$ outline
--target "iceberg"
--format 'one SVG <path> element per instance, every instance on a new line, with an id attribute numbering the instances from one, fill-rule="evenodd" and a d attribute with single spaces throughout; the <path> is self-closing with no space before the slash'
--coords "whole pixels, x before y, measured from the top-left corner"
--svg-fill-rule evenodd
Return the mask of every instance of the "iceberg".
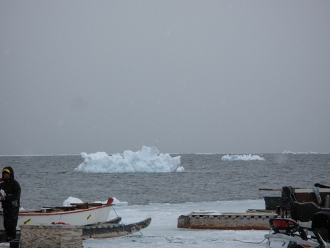
<path id="1" fill-rule="evenodd" d="M 71 204 L 76 203 L 83 203 L 83 201 L 81 199 L 74 197 L 71 196 L 69 197 L 65 200 L 64 201 L 62 204 L 62 206 L 71 206 Z"/>
<path id="2" fill-rule="evenodd" d="M 294 155 L 299 154 L 320 154 L 317 152 L 311 152 L 313 151 L 305 152 L 293 152 L 286 150 L 285 150 L 281 153 L 284 154 L 296 154 Z"/>
<path id="3" fill-rule="evenodd" d="M 156 147 L 151 147 L 143 146 L 140 151 L 135 152 L 128 150 L 121 154 L 117 153 L 110 156 L 104 152 L 99 152 L 88 154 L 82 151 L 81 155 L 84 159 L 84 162 L 74 169 L 75 172 L 92 173 L 159 173 L 178 172 L 182 172 L 185 170 L 181 165 L 181 156 L 172 157 L 168 154 L 164 154 L 160 153 Z"/>
<path id="4" fill-rule="evenodd" d="M 83 201 L 81 199 L 74 197 L 71 196 L 69 197 L 65 200 L 64 201 L 62 204 L 62 206 L 70 206 L 75 203 L 83 203 Z M 113 204 L 116 205 L 128 205 L 128 202 L 120 201 L 116 198 L 115 197 L 111 197 L 113 198 Z M 106 204 L 108 200 L 104 200 L 106 201 L 96 201 L 93 203 L 99 203 Z"/>
<path id="5" fill-rule="evenodd" d="M 258 160 L 265 160 L 265 159 L 257 155 L 250 155 L 252 154 L 246 155 L 227 155 L 229 154 L 222 156 L 221 160 L 226 161 L 234 161 L 241 160 L 245 161 Z"/>

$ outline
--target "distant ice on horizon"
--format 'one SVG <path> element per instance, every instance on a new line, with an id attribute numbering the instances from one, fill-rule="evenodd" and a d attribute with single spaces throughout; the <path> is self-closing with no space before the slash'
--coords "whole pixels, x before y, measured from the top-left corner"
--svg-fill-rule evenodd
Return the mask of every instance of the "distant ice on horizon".
<path id="1" fill-rule="evenodd" d="M 88 154 L 82 151 L 81 155 L 84 159 L 84 162 L 79 165 L 79 166 L 73 170 L 77 172 L 92 173 L 159 173 L 178 172 L 182 172 L 185 170 L 181 165 L 181 156 L 172 157 L 168 154 L 164 154 L 160 153 L 156 147 L 151 147 L 143 146 L 141 150 L 136 152 L 131 151 L 127 150 L 122 154 L 117 153 L 110 156 L 104 152 L 100 152 Z"/>
<path id="2" fill-rule="evenodd" d="M 281 153 L 283 154 L 320 154 L 317 152 L 311 152 L 313 151 L 305 152 L 294 152 L 286 150 Z"/>
<path id="3" fill-rule="evenodd" d="M 258 160 L 265 160 L 264 158 L 257 155 L 250 155 L 252 154 L 246 155 L 227 155 L 229 154 L 222 156 L 221 160 L 222 159 L 224 161 L 234 161 L 241 160 L 245 161 Z"/>

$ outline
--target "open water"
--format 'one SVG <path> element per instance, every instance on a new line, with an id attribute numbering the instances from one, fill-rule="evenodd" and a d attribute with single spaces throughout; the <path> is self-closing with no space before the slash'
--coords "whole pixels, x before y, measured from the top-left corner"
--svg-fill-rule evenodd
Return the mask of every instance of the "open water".
<path id="1" fill-rule="evenodd" d="M 256 154 L 266 159 L 262 161 L 222 161 L 221 157 L 225 154 L 176 154 L 172 156 L 181 156 L 181 163 L 186 171 L 182 173 L 146 173 L 124 174 L 91 174 L 74 172 L 74 169 L 84 161 L 80 155 L 43 156 L 0 156 L 0 167 L 12 166 L 15 172 L 15 177 L 19 182 L 22 188 L 21 204 L 25 209 L 32 208 L 39 208 L 43 206 L 59 206 L 70 196 L 76 197 L 89 203 L 97 200 L 105 201 L 108 197 L 115 197 L 121 201 L 126 201 L 130 205 L 143 205 L 151 203 L 174 203 L 232 200 L 261 199 L 265 196 L 279 196 L 279 192 L 258 190 L 262 188 L 280 188 L 285 185 L 296 187 L 312 187 L 315 183 L 330 184 L 330 154 Z"/>

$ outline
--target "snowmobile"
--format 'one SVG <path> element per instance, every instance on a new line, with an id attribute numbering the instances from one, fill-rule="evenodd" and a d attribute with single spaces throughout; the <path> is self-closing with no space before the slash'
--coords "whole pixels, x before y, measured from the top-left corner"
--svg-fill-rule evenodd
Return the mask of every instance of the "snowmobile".
<path id="1" fill-rule="evenodd" d="M 276 218 L 269 219 L 269 223 L 271 227 L 271 233 L 265 235 L 266 240 L 267 238 L 266 248 L 330 248 L 330 209 L 328 205 L 323 203 L 328 202 L 330 195 L 325 198 L 323 202 L 320 202 L 321 207 L 313 202 L 305 202 L 301 203 L 296 200 L 293 188 L 288 186 L 282 188 L 283 193 L 289 200 L 289 211 L 280 207 L 277 210 L 278 214 Z M 316 187 L 329 187 L 319 184 L 315 184 Z"/>

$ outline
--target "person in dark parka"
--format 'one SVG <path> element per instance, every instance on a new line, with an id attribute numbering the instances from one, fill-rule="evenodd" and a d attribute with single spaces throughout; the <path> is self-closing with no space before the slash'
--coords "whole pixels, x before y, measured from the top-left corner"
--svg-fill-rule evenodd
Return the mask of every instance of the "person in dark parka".
<path id="1" fill-rule="evenodd" d="M 3 168 L 2 172 L 2 176 L 3 182 L 0 183 L 0 191 L 1 195 L 0 197 L 3 209 L 4 225 L 7 237 L 7 242 L 16 238 L 16 229 L 18 218 L 18 214 L 20 205 L 20 201 L 21 189 L 20 184 L 15 180 L 14 176 L 14 172 L 12 167 L 8 166 Z"/>

